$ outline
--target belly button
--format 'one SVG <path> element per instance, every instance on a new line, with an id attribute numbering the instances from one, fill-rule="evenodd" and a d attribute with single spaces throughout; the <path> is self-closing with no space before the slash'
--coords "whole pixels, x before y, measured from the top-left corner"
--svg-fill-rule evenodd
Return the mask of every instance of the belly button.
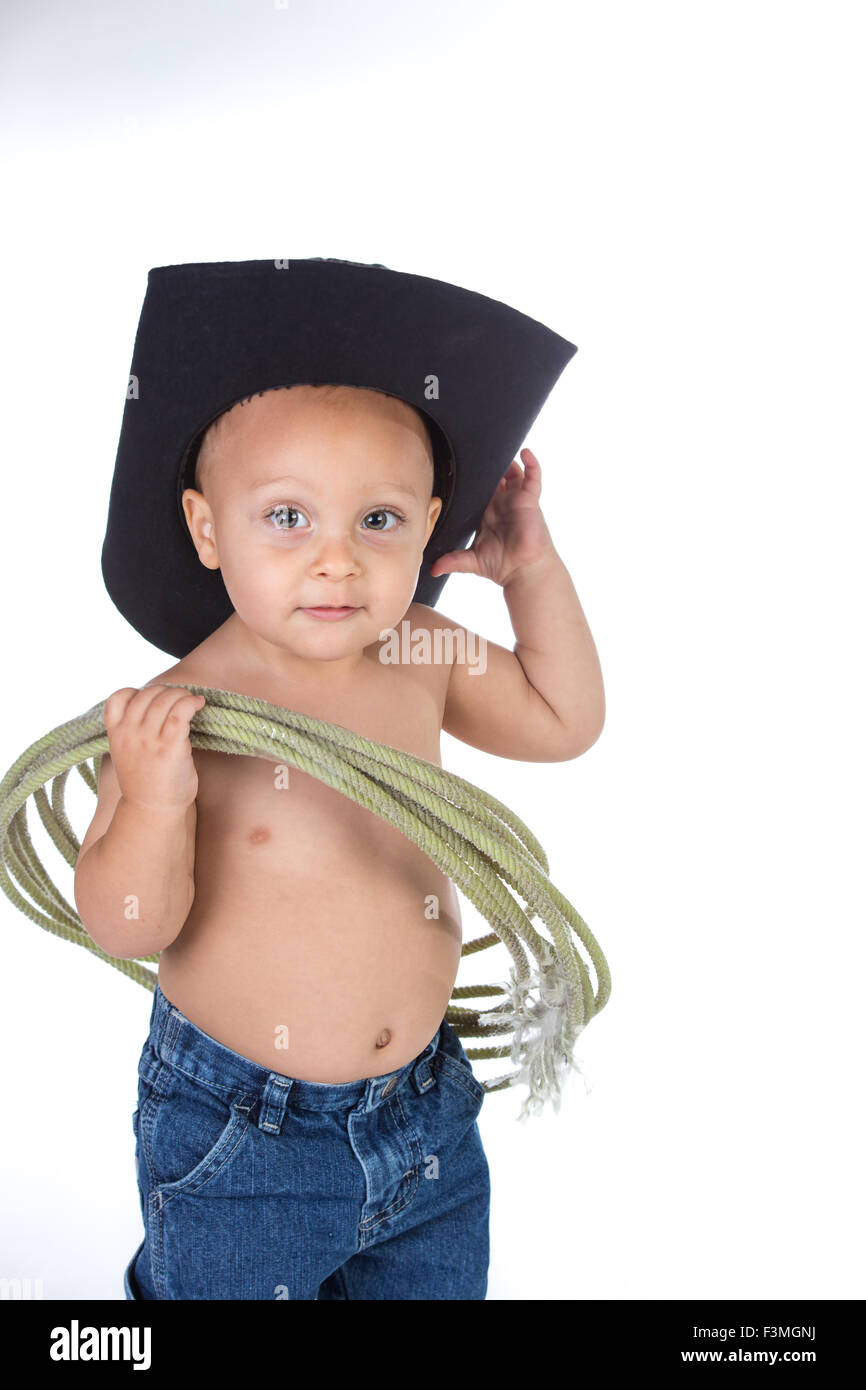
<path id="1" fill-rule="evenodd" d="M 391 1040 L 391 1032 L 387 1029 L 383 1029 L 376 1041 L 376 1047 L 379 1048 L 386 1046 Z"/>
<path id="2" fill-rule="evenodd" d="M 251 843 L 261 843 L 268 840 L 272 834 L 267 827 L 259 826 L 249 832 L 248 838 Z"/>

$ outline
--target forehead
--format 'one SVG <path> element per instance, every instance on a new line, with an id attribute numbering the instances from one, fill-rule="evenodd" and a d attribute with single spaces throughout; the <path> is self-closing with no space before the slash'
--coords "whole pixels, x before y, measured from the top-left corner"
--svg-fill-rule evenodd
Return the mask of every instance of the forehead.
<path id="1" fill-rule="evenodd" d="M 269 471 L 272 460 L 288 451 L 302 463 L 306 455 L 321 462 L 319 443 L 324 442 L 328 451 L 336 443 L 342 457 L 350 458 L 355 442 L 375 438 L 377 458 L 392 468 L 433 470 L 435 481 L 435 460 L 430 436 L 421 414 L 410 404 L 381 392 L 351 387 L 314 387 L 306 385 L 287 388 L 273 388 L 243 400 L 222 414 L 205 433 L 195 466 L 199 487 L 218 482 L 225 474 L 219 459 L 231 457 L 231 469 L 224 479 L 240 481 L 253 469 Z M 370 460 L 365 456 L 365 471 Z"/>
<path id="2" fill-rule="evenodd" d="M 409 429 L 427 445 L 427 431 L 417 411 L 406 403 L 381 392 L 345 386 L 323 387 L 300 385 L 289 388 L 276 388 L 242 401 L 220 416 L 207 433 L 214 441 L 278 433 L 282 428 L 290 425 L 302 430 L 349 425 L 354 429 L 387 428 L 395 424 Z"/>

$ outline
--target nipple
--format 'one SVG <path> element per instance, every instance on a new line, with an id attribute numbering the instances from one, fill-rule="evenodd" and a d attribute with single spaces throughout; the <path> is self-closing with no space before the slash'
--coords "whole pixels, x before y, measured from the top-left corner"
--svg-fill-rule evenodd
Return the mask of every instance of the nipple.
<path id="1" fill-rule="evenodd" d="M 391 1032 L 387 1029 L 382 1029 L 376 1042 L 376 1047 L 379 1048 L 386 1046 L 391 1040 Z"/>

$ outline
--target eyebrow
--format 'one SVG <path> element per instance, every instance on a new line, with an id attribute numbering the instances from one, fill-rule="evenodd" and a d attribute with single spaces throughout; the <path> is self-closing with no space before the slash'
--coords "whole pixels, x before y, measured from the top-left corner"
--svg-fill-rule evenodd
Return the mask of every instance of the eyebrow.
<path id="1" fill-rule="evenodd" d="M 285 475 L 278 478 L 257 481 L 251 484 L 250 490 L 255 492 L 274 487 L 284 483 L 293 483 L 302 487 L 310 485 L 292 475 Z M 417 501 L 418 495 L 415 489 L 405 484 L 393 482 L 384 482 L 379 485 L 382 489 L 389 488 L 407 494 Z"/>

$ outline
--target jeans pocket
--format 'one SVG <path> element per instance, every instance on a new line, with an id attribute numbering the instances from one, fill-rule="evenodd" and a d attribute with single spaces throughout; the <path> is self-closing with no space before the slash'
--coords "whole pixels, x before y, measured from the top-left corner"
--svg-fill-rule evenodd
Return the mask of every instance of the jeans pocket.
<path id="1" fill-rule="evenodd" d="M 479 1112 L 487 1091 L 483 1085 L 473 1073 L 470 1061 L 461 1050 L 461 1056 L 453 1056 L 445 1052 L 438 1053 L 437 1057 L 439 1076 L 468 1093 L 475 1103 Z"/>
<path id="2" fill-rule="evenodd" d="M 242 1147 L 250 1129 L 248 1114 L 251 1100 L 238 1093 L 221 1095 L 164 1061 L 140 1101 L 138 1138 L 150 1180 L 148 1185 L 167 1197 L 176 1193 L 197 1193 L 221 1174 Z"/>

